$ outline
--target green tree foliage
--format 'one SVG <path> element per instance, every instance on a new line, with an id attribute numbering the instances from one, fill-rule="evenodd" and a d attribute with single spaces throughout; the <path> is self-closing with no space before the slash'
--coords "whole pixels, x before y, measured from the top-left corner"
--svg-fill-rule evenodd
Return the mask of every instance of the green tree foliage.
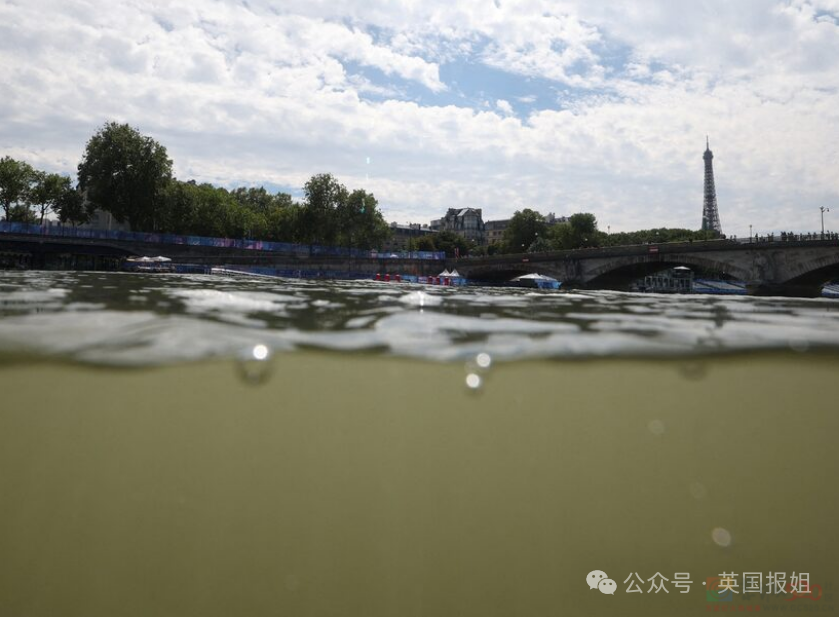
<path id="1" fill-rule="evenodd" d="M 503 241 L 505 246 L 506 252 L 514 253 L 525 252 L 536 240 L 539 236 L 545 237 L 547 230 L 547 226 L 541 214 L 531 209 L 523 209 L 525 210 L 515 212 L 504 232 Z"/>
<path id="2" fill-rule="evenodd" d="M 628 232 L 616 232 L 604 237 L 605 243 L 610 246 L 630 245 L 666 242 L 688 242 L 709 240 L 717 238 L 715 232 L 708 230 L 701 230 L 697 231 L 679 228 L 657 228 Z"/>
<path id="3" fill-rule="evenodd" d="M 274 207 L 269 213 L 266 218 L 268 227 L 268 239 L 273 241 L 284 242 L 298 242 L 299 238 L 298 230 L 302 207 L 291 200 L 291 196 L 286 194 L 277 194 L 284 198 L 277 200 Z"/>
<path id="4" fill-rule="evenodd" d="M 120 222 L 127 221 L 135 231 L 157 231 L 164 227 L 163 207 L 165 202 L 168 185 L 172 177 L 172 162 L 168 157 L 166 149 L 150 137 L 142 135 L 138 130 L 127 125 L 111 122 L 106 124 L 88 141 L 82 161 L 78 167 L 78 179 L 80 187 L 94 207 L 110 212 Z"/>
<path id="5" fill-rule="evenodd" d="M 378 203 L 374 196 L 362 189 L 357 189 L 348 195 L 345 201 L 337 205 L 336 211 L 338 227 L 338 245 L 353 248 L 368 248 L 379 247 L 391 235 L 391 230 L 378 209 Z"/>
<path id="6" fill-rule="evenodd" d="M 57 205 L 59 201 L 65 193 L 73 189 L 70 177 L 58 174 L 35 171 L 35 183 L 31 190 L 30 203 L 35 206 L 39 217 L 39 224 L 43 225 L 46 214 L 50 212 L 56 211 Z"/>
<path id="7" fill-rule="evenodd" d="M 550 240 L 544 236 L 538 236 L 530 246 L 526 252 L 532 253 L 545 252 L 552 250 L 554 247 L 553 243 Z"/>
<path id="8" fill-rule="evenodd" d="M 4 156 L 0 161 L 0 201 L 6 221 L 29 222 L 34 218 L 28 215 L 31 192 L 36 180 L 36 172 L 29 164 Z"/>
<path id="9" fill-rule="evenodd" d="M 59 220 L 62 224 L 69 223 L 74 226 L 88 222 L 92 214 L 92 209 L 89 203 L 85 201 L 83 194 L 76 188 L 68 185 L 58 198 L 54 208 L 59 217 Z"/>
<path id="10" fill-rule="evenodd" d="M 413 240 L 413 250 L 420 251 L 437 251 L 437 246 L 434 239 L 434 235 L 424 235 Z"/>
<path id="11" fill-rule="evenodd" d="M 266 214 L 273 208 L 275 201 L 275 196 L 270 194 L 265 188 L 261 186 L 257 188 L 253 187 L 246 188 L 242 187 L 235 189 L 231 192 L 232 197 L 243 207 L 256 213 Z"/>
<path id="12" fill-rule="evenodd" d="M 284 205 L 284 212 L 276 214 L 275 218 L 293 227 L 295 241 L 308 244 L 335 245 L 359 248 L 377 248 L 390 236 L 390 230 L 378 209 L 378 202 L 372 194 L 360 189 L 351 192 L 330 174 L 319 174 L 312 177 L 304 187 L 305 199 L 299 207 Z"/>
<path id="13" fill-rule="evenodd" d="M 363 248 L 377 248 L 389 236 L 390 230 L 379 211 L 375 196 L 361 189 L 350 192 L 329 175 L 314 176 L 307 185 L 311 190 L 310 199 L 301 204 L 296 204 L 288 193 L 271 194 L 263 188 L 236 188 L 231 191 L 208 184 L 198 184 L 193 181 L 172 181 L 165 190 L 165 206 L 162 210 L 160 230 L 180 234 L 324 244 L 332 237 L 334 243 L 341 246 Z M 318 224 L 328 229 L 317 228 Z"/>
<path id="14" fill-rule="evenodd" d="M 455 249 L 458 249 L 459 255 L 462 257 L 469 255 L 471 250 L 475 247 L 475 243 L 452 231 L 441 231 L 435 234 L 433 242 L 436 248 L 431 250 L 444 251 L 447 257 L 454 257 L 456 253 Z M 428 249 L 418 249 L 422 251 Z"/>
<path id="15" fill-rule="evenodd" d="M 37 224 L 38 220 L 37 216 L 26 203 L 19 203 L 12 206 L 7 221 L 30 224 Z"/>
<path id="16" fill-rule="evenodd" d="M 586 247 L 595 247 L 600 245 L 601 235 L 597 229 L 596 217 L 590 213 L 578 213 L 570 216 L 567 223 L 554 225 L 550 233 L 553 246 L 558 249 L 565 250 Z"/>
<path id="17" fill-rule="evenodd" d="M 312 177 L 304 186 L 305 197 L 298 221 L 298 232 L 300 241 L 307 244 L 334 245 L 337 239 L 339 230 L 337 213 L 339 206 L 346 203 L 349 195 L 347 189 L 330 174 L 319 174 Z"/>

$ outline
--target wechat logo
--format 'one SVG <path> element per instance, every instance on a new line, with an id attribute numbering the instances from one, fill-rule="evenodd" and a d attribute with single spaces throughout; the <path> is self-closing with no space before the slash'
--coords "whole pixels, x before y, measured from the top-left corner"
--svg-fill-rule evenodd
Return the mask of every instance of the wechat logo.
<path id="1" fill-rule="evenodd" d="M 609 578 L 605 572 L 598 570 L 594 570 L 587 575 L 586 579 L 587 583 L 591 589 L 599 589 L 603 594 L 614 595 L 616 589 L 616 585 L 615 581 Z"/>

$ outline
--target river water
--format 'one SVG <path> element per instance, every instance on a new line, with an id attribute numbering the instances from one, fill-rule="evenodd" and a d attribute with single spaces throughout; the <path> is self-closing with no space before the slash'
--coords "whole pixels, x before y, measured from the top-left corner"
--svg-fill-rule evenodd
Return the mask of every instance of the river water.
<path id="1" fill-rule="evenodd" d="M 567 293 L 517 289 L 435 288 L 396 283 L 299 281 L 266 278 L 61 272 L 0 272 L 0 616 L 71 615 L 689 615 L 716 609 L 836 613 L 839 578 L 836 377 L 839 366 L 839 301 L 732 296 L 670 296 L 598 292 Z M 814 594 L 734 594 L 732 602 L 717 602 L 702 583 L 733 571 L 743 592 L 744 572 L 809 574 Z M 598 569 L 617 582 L 614 596 L 589 587 L 585 578 Z M 676 573 L 690 575 L 689 593 L 680 593 L 672 582 Z M 655 574 L 664 575 L 669 592 L 649 590 Z M 627 593 L 635 574 L 644 580 L 640 593 Z"/>

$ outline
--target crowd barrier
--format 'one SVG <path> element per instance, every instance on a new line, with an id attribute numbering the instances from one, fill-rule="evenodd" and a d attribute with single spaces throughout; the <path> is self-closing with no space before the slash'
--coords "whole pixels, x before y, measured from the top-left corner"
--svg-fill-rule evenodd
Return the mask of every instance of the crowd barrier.
<path id="1" fill-rule="evenodd" d="M 415 251 L 382 251 L 265 241 L 194 236 L 185 236 L 173 234 L 134 232 L 94 229 L 82 229 L 69 226 L 45 226 L 3 221 L 0 225 L 0 233 L 7 233 L 28 235 L 135 242 L 242 249 L 305 256 L 323 256 L 396 259 L 445 260 L 445 252 Z"/>

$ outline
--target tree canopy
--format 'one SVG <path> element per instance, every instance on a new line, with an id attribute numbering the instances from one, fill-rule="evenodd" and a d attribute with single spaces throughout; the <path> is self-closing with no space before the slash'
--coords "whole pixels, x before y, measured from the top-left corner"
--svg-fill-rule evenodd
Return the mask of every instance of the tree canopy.
<path id="1" fill-rule="evenodd" d="M 534 210 L 527 208 L 520 211 L 516 211 L 504 231 L 503 242 L 505 252 L 515 253 L 526 252 L 539 236 L 545 238 L 547 226 L 542 215 Z"/>
<path id="2" fill-rule="evenodd" d="M 32 189 L 36 179 L 36 172 L 28 163 L 15 160 L 8 156 L 4 156 L 0 161 L 0 204 L 3 208 L 4 216 L 7 221 L 20 220 L 22 214 L 28 210 L 32 195 Z"/>
<path id="3" fill-rule="evenodd" d="M 127 221 L 134 230 L 158 231 L 163 226 L 163 215 L 162 210 L 168 186 L 172 178 L 172 162 L 163 146 L 150 137 L 142 135 L 138 130 L 128 125 L 109 121 L 88 142 L 81 162 L 78 167 L 78 184 L 93 207 L 110 212 L 120 222 Z"/>

